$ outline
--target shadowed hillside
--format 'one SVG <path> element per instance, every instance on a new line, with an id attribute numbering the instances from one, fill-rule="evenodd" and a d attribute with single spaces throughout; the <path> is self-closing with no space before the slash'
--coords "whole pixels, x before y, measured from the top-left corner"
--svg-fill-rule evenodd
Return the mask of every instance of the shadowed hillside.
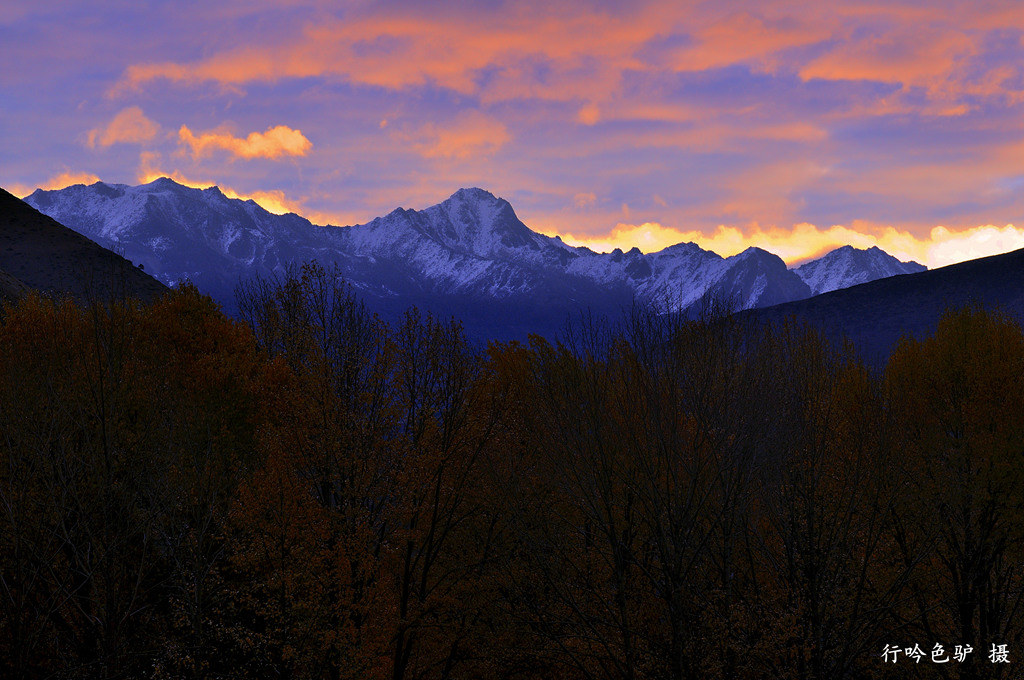
<path id="1" fill-rule="evenodd" d="M 975 304 L 991 309 L 998 308 L 1019 322 L 1024 319 L 1024 249 L 1013 252 L 982 258 L 919 273 L 895 276 L 759 310 L 755 314 L 760 318 L 777 322 L 791 316 L 807 321 L 833 339 L 845 336 L 852 340 L 867 359 L 876 364 L 882 364 L 903 335 L 920 338 L 933 332 L 945 310 Z"/>
<path id="2" fill-rule="evenodd" d="M 112 292 L 149 300 L 167 290 L 165 286 L 133 265 L 127 260 L 39 212 L 7 191 L 0 189 L 0 295 L 9 298 L 20 298 L 29 288 L 51 293 L 67 293 L 78 299 L 107 296 Z"/>
<path id="3" fill-rule="evenodd" d="M 13 302 L 22 298 L 32 289 L 15 277 L 4 271 L 0 271 L 0 300 Z"/>

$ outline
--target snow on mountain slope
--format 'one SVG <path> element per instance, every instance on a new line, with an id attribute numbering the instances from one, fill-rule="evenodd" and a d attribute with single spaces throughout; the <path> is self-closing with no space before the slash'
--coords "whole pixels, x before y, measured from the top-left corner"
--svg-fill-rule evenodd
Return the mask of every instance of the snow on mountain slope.
<path id="1" fill-rule="evenodd" d="M 716 293 L 724 299 L 735 301 L 740 309 L 762 307 L 805 298 L 811 295 L 809 287 L 789 270 L 781 258 L 760 248 L 750 247 L 741 253 L 726 260 L 729 265 L 729 272 L 717 285 Z"/>
<path id="2" fill-rule="evenodd" d="M 647 255 L 636 249 L 603 254 L 565 244 L 559 239 L 535 233 L 519 220 L 510 203 L 479 188 L 460 189 L 447 200 L 422 210 L 397 209 L 365 224 L 345 227 L 319 227 L 294 214 L 273 215 L 251 201 L 228 199 L 218 188 L 192 189 L 163 178 L 142 186 L 97 184 L 33 193 L 25 201 L 69 227 L 120 252 L 168 284 L 187 277 L 231 309 L 235 284 L 243 277 L 279 273 L 288 263 L 316 259 L 326 265 L 337 263 L 347 280 L 363 293 L 377 299 L 408 303 L 458 298 L 462 305 L 514 304 L 523 309 L 610 309 L 636 301 L 663 309 L 687 309 L 712 294 L 744 309 L 809 297 L 815 286 L 832 285 L 864 275 L 862 259 L 830 254 L 817 269 L 808 264 L 791 272 L 779 257 L 755 247 L 727 259 L 687 242 Z M 885 262 L 873 252 L 871 262 Z"/>
<path id="3" fill-rule="evenodd" d="M 442 291 L 481 294 L 498 297 L 530 292 L 546 272 L 561 269 L 575 256 L 575 251 L 558 240 L 533 232 L 519 220 L 508 202 L 480 189 L 461 189 L 446 201 L 421 211 L 399 209 L 366 224 L 339 229 L 339 246 L 345 253 L 407 267 Z"/>
<path id="4" fill-rule="evenodd" d="M 902 262 L 875 246 L 865 250 L 844 246 L 830 252 L 821 258 L 809 262 L 793 270 L 810 288 L 814 295 L 896 275 L 914 273 L 925 271 L 926 267 L 912 261 Z"/>
<path id="5" fill-rule="evenodd" d="M 139 186 L 96 184 L 89 186 L 77 185 L 56 191 L 38 190 L 24 200 L 45 214 L 135 262 L 143 264 L 148 272 L 169 285 L 188 277 L 198 285 L 205 284 L 215 297 L 229 296 L 241 272 L 278 270 L 289 261 L 322 257 L 336 249 L 330 233 L 293 214 L 273 215 L 253 202 L 227 198 L 216 186 L 201 190 L 184 187 L 165 177 Z"/>
<path id="6" fill-rule="evenodd" d="M 642 303 L 654 303 L 660 308 L 684 309 L 694 304 L 711 291 L 728 296 L 740 307 L 761 306 L 808 296 L 810 291 L 775 255 L 756 249 L 727 259 L 690 243 L 677 245 L 648 255 L 635 248 L 625 253 L 618 249 L 608 254 L 593 253 L 590 249 L 569 247 L 560 240 L 533 232 L 517 218 L 510 203 L 480 189 L 462 189 L 442 203 L 420 211 L 399 209 L 368 224 L 344 229 L 343 241 L 346 252 L 378 258 L 399 257 L 431 281 L 442 283 L 447 291 L 472 290 L 496 297 L 530 293 L 544 286 L 572 287 L 573 280 L 625 292 Z M 761 277 L 757 282 L 747 274 L 751 268 L 757 269 Z"/>
<path id="7" fill-rule="evenodd" d="M 579 249 L 580 256 L 568 263 L 568 273 L 604 283 L 617 282 L 630 288 L 638 300 L 655 304 L 658 308 L 684 309 L 698 302 L 710 288 L 728 269 L 725 259 L 711 251 L 706 251 L 691 243 L 682 243 L 655 253 L 643 254 L 636 247 L 624 253 L 619 248 L 608 254 L 595 253 L 587 249 Z"/>

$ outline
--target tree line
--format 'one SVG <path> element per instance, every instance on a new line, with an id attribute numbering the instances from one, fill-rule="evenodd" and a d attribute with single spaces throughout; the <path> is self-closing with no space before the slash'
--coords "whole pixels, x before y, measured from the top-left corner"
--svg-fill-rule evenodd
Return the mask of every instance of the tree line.
<path id="1" fill-rule="evenodd" d="M 0 676 L 16 678 L 377 678 L 385 679 L 1012 678 L 1024 660 L 1022 596 L 1024 557 L 1024 333 L 1011 319 L 976 308 L 947 311 L 932 338 L 903 340 L 880 372 L 796 322 L 770 328 L 711 308 L 698 319 L 634 310 L 615 326 L 583 317 L 557 342 L 469 344 L 459 325 L 410 310 L 398 324 L 382 323 L 330 271 L 312 263 L 277 278 L 250 280 L 237 291 L 241 320 L 227 319 L 210 299 L 186 284 L 151 305 L 121 299 L 88 304 L 34 297 L 3 307 L 0 330 Z"/>

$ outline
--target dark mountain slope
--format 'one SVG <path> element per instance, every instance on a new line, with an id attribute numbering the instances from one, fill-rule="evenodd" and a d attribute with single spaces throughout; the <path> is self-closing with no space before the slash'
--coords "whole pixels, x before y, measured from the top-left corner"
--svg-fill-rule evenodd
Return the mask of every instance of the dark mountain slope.
<path id="1" fill-rule="evenodd" d="M 147 301 L 167 290 L 165 286 L 133 265 L 122 257 L 104 248 L 73 230 L 67 228 L 6 191 L 0 189 L 0 270 L 10 278 L 0 284 L 17 297 L 24 293 L 17 283 L 47 293 L 68 294 L 78 299 L 85 299 L 91 296 L 102 298 L 108 296 L 112 289 Z"/>
<path id="2" fill-rule="evenodd" d="M 14 302 L 26 296 L 32 289 L 17 278 L 4 271 L 0 271 L 0 301 Z"/>
<path id="3" fill-rule="evenodd" d="M 922 337 L 933 332 L 943 312 L 949 308 L 977 304 L 990 309 L 999 309 L 1024 323 L 1024 249 L 1009 253 L 982 258 L 918 273 L 894 276 L 831 292 L 750 312 L 760 318 L 776 322 L 792 316 L 816 326 L 835 339 L 845 336 L 852 340 L 868 360 L 877 363 L 883 362 L 902 335 Z"/>

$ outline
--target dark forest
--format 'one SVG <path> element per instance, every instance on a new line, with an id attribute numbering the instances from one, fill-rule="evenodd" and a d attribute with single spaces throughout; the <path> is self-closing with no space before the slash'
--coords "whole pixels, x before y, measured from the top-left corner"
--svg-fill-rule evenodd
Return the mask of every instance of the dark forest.
<path id="1" fill-rule="evenodd" d="M 902 341 L 880 369 L 795 322 L 771 326 L 709 306 L 698 319 L 635 310 L 615 324 L 577 318 L 558 341 L 470 345 L 459 325 L 410 310 L 399 324 L 384 324 L 332 273 L 312 264 L 277 279 L 256 279 L 239 286 L 237 322 L 188 284 L 149 304 L 121 301 L 85 304 L 34 296 L 3 308 L 0 341 L 0 677 L 21 678 L 727 679 L 1011 678 L 1024 660 L 1024 332 L 1010 319 L 978 308 L 950 309 L 930 338 Z"/>

